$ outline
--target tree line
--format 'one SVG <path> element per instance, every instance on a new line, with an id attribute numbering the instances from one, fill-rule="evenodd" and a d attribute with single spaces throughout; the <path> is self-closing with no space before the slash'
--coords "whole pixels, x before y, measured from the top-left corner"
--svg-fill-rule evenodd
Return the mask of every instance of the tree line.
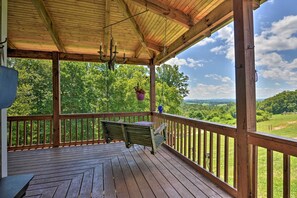
<path id="1" fill-rule="evenodd" d="M 61 102 L 61 109 L 62 113 L 89 113 L 112 112 L 128 112 L 149 111 L 149 93 L 150 87 L 149 68 L 145 66 L 124 65 L 117 65 L 115 70 L 111 71 L 107 69 L 105 64 L 78 62 L 60 61 L 60 68 Z M 41 115 L 53 113 L 52 104 L 52 65 L 51 61 L 43 60 L 21 59 L 9 59 L 9 67 L 16 69 L 19 73 L 19 84 L 17 92 L 17 98 L 14 104 L 9 108 L 8 113 L 10 116 L 15 115 Z M 178 70 L 178 66 L 171 66 L 166 64 L 156 68 L 156 95 L 157 105 L 163 105 L 165 113 L 180 114 L 181 110 L 180 106 L 185 96 L 189 93 L 188 86 L 188 76 Z M 134 87 L 138 85 L 146 91 L 145 101 L 138 101 L 135 94 Z"/>

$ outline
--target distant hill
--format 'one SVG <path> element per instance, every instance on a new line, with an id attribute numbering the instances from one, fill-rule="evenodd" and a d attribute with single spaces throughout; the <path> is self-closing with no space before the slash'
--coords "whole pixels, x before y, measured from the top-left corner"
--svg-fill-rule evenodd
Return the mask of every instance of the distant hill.
<path id="1" fill-rule="evenodd" d="M 196 99 L 185 99 L 184 102 L 190 104 L 206 104 L 211 105 L 226 104 L 233 102 L 235 102 L 235 99 L 208 99 L 204 100 Z"/>
<path id="2" fill-rule="evenodd" d="M 297 112 L 297 90 L 293 91 L 284 91 L 272 97 L 266 99 L 262 101 L 257 103 L 258 110 L 259 109 L 264 110 L 269 112 L 273 114 L 279 114 L 289 112 Z"/>

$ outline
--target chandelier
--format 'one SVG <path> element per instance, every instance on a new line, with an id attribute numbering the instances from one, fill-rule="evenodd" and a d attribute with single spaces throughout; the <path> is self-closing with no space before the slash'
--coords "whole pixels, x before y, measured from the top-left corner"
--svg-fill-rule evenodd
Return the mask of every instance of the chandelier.
<path id="1" fill-rule="evenodd" d="M 116 63 L 116 57 L 118 52 L 117 51 L 117 42 L 114 43 L 113 37 L 111 35 L 110 43 L 109 56 L 109 60 L 108 57 L 103 53 L 102 48 L 102 41 L 100 44 L 100 50 L 98 51 L 99 55 L 99 60 L 103 62 L 106 62 L 107 66 L 108 66 L 109 70 L 114 70 L 114 67 Z M 127 60 L 126 58 L 125 51 L 124 53 L 123 60 L 122 64 L 125 64 Z"/>

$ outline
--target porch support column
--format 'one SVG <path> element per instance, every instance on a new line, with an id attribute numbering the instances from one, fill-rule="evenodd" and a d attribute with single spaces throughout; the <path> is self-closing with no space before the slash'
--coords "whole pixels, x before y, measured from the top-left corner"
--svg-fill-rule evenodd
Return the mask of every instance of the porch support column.
<path id="1" fill-rule="evenodd" d="M 0 148 L 1 152 L 0 155 L 1 167 L 0 178 L 7 177 L 7 109 L 0 109 L 1 113 L 0 128 L 0 135 L 1 143 Z M 7 5 L 7 0 L 0 0 L 0 17 L 1 21 L 0 26 L 0 42 L 4 41 L 7 37 L 7 9 L 8 3 Z M 7 66 L 7 43 L 8 42 L 4 43 L 3 53 L 2 55 L 0 50 L 0 64 L 3 66 Z M 4 94 L 2 93 L 0 93 L 0 94 Z"/>
<path id="2" fill-rule="evenodd" d="M 52 55 L 52 72 L 53 92 L 53 134 L 54 138 L 53 136 L 54 143 L 53 141 L 53 147 L 59 147 L 60 143 L 61 136 L 60 131 L 60 122 L 59 118 L 61 113 L 61 107 L 60 88 L 60 72 L 59 57 L 59 53 L 57 52 L 53 52 Z"/>
<path id="3" fill-rule="evenodd" d="M 256 131 L 256 108 L 255 85 L 255 69 L 254 46 L 253 19 L 253 11 L 252 0 L 233 0 L 234 20 L 234 28 L 235 50 L 236 85 L 236 100 L 237 122 L 237 169 L 238 193 L 237 197 L 243 198 L 254 197 L 252 193 L 251 162 L 251 150 L 248 145 L 247 136 L 247 131 Z"/>
<path id="4" fill-rule="evenodd" d="M 151 112 L 155 112 L 156 110 L 156 93 L 155 88 L 156 90 L 155 81 L 155 66 L 156 65 L 152 64 L 149 66 L 150 70 L 150 110 Z"/>

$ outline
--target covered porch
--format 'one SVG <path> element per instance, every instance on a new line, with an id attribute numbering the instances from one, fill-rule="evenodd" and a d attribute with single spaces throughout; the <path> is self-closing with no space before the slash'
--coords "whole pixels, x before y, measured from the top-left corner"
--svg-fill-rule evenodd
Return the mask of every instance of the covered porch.
<path id="1" fill-rule="evenodd" d="M 53 88 L 53 114 L 36 116 L 14 116 L 8 117 L 5 109 L 1 110 L 1 177 L 23 173 L 35 173 L 25 196 L 31 197 L 50 196 L 88 197 L 115 196 L 172 197 L 258 197 L 258 175 L 258 147 L 264 148 L 266 152 L 267 174 L 266 188 L 268 197 L 273 197 L 273 153 L 278 152 L 282 154 L 283 197 L 290 197 L 290 189 L 292 185 L 290 177 L 290 160 L 297 155 L 297 141 L 256 132 L 255 75 L 253 30 L 253 9 L 258 8 L 264 1 L 253 0 L 219 1 L 188 1 L 184 3 L 151 0 L 81 1 L 79 7 L 71 1 L 47 1 L 33 0 L 29 2 L 15 0 L 11 1 L 1 0 L 1 41 L 8 39 L 4 46 L 2 64 L 7 66 L 6 57 L 45 59 L 52 60 Z M 156 113 L 155 70 L 157 66 L 211 34 L 234 19 L 235 42 L 237 128 L 163 113 Z M 59 60 L 95 62 L 101 61 L 97 52 L 101 41 L 105 60 L 110 59 L 109 49 L 113 49 L 114 45 L 109 43 L 112 33 L 107 27 L 122 19 L 127 19 L 124 23 L 113 29 L 114 36 L 123 47 L 129 39 L 126 49 L 118 48 L 118 63 L 146 65 L 150 68 L 150 112 L 65 114 L 61 113 L 60 74 Z M 149 154 L 149 148 L 137 146 L 127 150 L 121 142 L 105 144 L 100 120 L 122 120 L 126 122 L 153 121 L 156 127 L 162 123 L 167 123 L 167 141 L 155 156 Z M 168 28 L 172 28 L 166 39 L 163 43 L 163 34 L 158 27 L 160 17 L 169 20 Z M 138 18 L 133 16 L 143 11 L 148 13 Z M 71 17 L 73 13 L 81 15 L 82 24 L 78 18 Z M 95 19 L 101 19 L 99 26 Z M 21 31 L 15 31 L 19 26 Z M 7 15 L 10 20 L 7 24 Z M 74 27 L 71 22 L 78 25 Z"/>

